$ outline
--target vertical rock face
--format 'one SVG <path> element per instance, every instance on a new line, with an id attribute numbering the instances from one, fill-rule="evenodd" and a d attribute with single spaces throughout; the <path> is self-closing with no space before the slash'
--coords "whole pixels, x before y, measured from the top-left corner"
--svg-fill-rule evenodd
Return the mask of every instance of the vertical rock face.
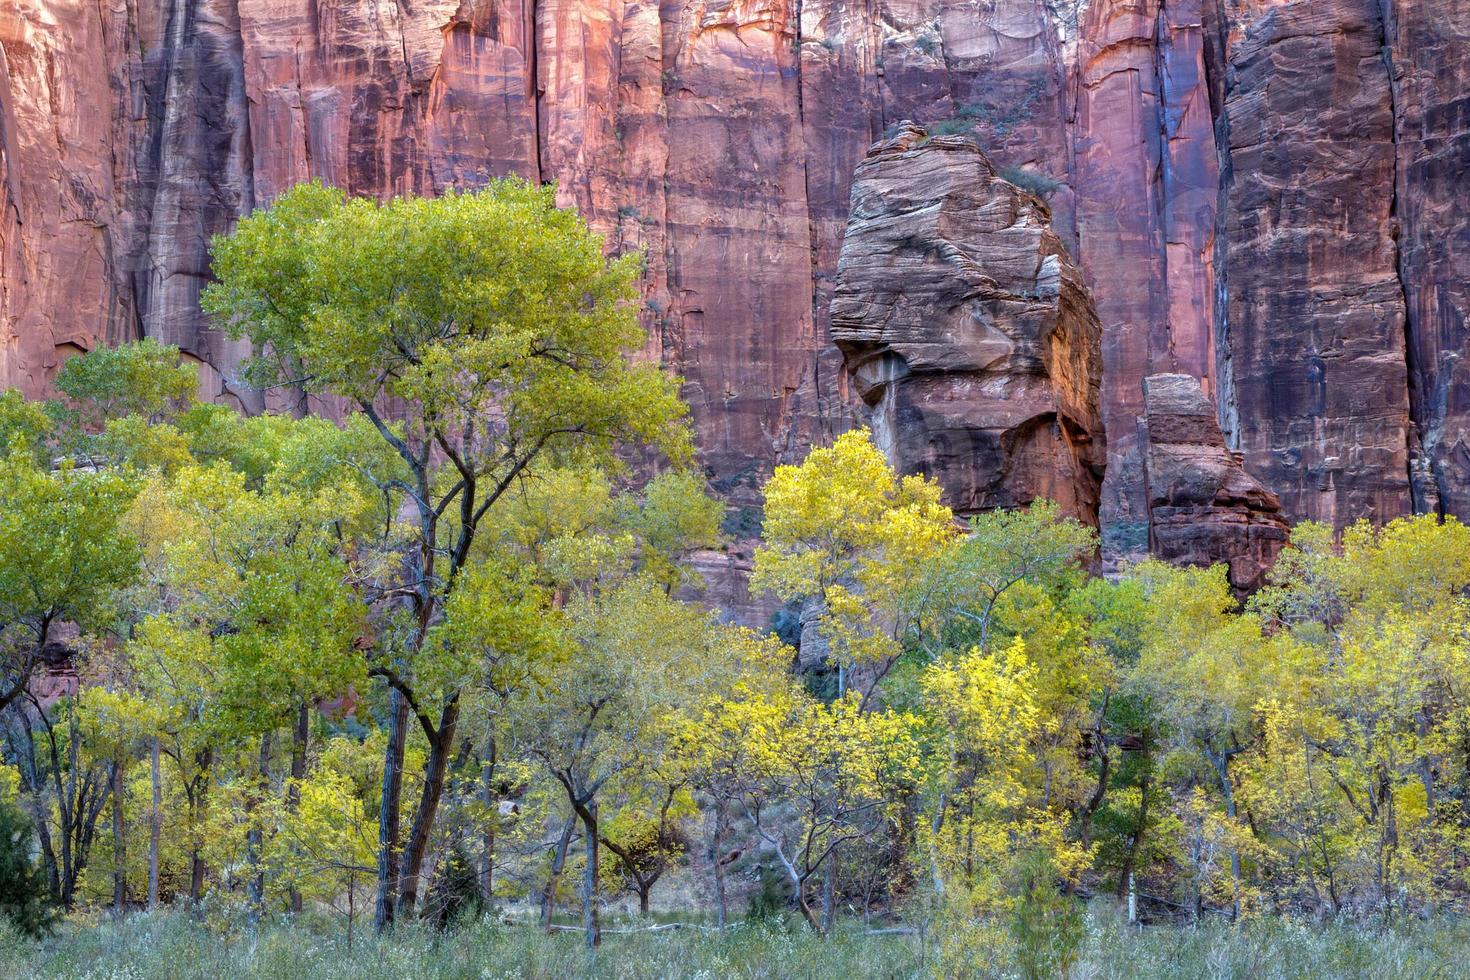
<path id="1" fill-rule="evenodd" d="M 557 184 L 616 250 L 642 250 L 648 351 L 683 375 L 705 462 L 716 484 L 744 514 L 769 468 L 852 423 L 862 410 L 828 328 L 853 174 L 868 147 L 901 119 L 973 137 L 1004 173 L 1041 194 L 1094 299 L 1103 334 L 1101 407 L 1110 463 L 1099 500 L 1105 555 L 1120 559 L 1146 550 L 1150 529 L 1141 428 L 1145 376 L 1189 373 L 1216 405 L 1227 443 L 1280 499 L 1289 519 L 1385 519 L 1415 508 L 1470 515 L 1470 86 L 1470 0 L 473 0 L 13 0 L 0 6 L 0 383 L 41 394 L 65 355 L 145 334 L 178 343 L 205 366 L 205 394 L 257 410 L 261 397 L 230 382 L 240 351 L 207 328 L 196 299 L 208 276 L 207 239 L 296 181 L 316 176 L 359 194 L 435 193 L 513 173 Z"/>
<path id="2" fill-rule="evenodd" d="M 1099 406 L 1101 329 L 1078 272 L 1050 225 L 1051 214 L 1041 200 L 998 177 L 992 165 L 969 138 L 930 135 L 905 123 L 892 138 L 873 145 L 853 182 L 851 214 L 839 261 L 832 304 L 832 336 L 863 399 L 871 406 L 876 440 L 902 472 L 922 472 L 942 482 L 948 503 L 961 513 L 1024 505 L 1039 497 L 1053 499 L 1074 515 L 1094 522 L 1105 453 Z"/>
<path id="3" fill-rule="evenodd" d="M 1396 263 L 1394 115 L 1378 8 L 1357 0 L 1316 0 L 1277 6 L 1227 40 L 1228 85 L 1223 101 L 1221 150 L 1226 156 L 1219 263 L 1223 284 L 1223 355 L 1229 359 L 1225 419 L 1249 469 L 1280 495 L 1286 513 L 1340 524 L 1362 517 L 1383 521 L 1408 512 L 1409 398 L 1404 343 L 1404 296 Z"/>
<path id="4" fill-rule="evenodd" d="M 1184 371 L 1213 385 L 1215 346 L 1211 326 L 1215 287 L 1213 260 L 1219 173 L 1205 63 L 1205 29 L 1200 0 L 1095 0 L 1082 16 L 1074 79 L 1076 97 L 1075 167 L 1082 264 L 1105 327 L 1103 404 L 1111 459 L 1102 497 L 1103 551 L 1111 559 L 1140 557 L 1148 547 L 1148 519 L 1137 420 L 1143 409 L 1141 378 L 1155 371 Z"/>
<path id="5" fill-rule="evenodd" d="M 127 338 L 132 334 L 137 312 L 122 248 L 137 236 L 129 211 L 131 172 L 125 122 L 133 111 L 126 28 L 93 4 L 75 3 L 39 9 L 28 3 L 0 5 L 0 385 L 16 385 L 35 395 L 43 391 L 66 355 Z"/>
<path id="6" fill-rule="evenodd" d="M 1470 515 L 1470 328 L 1470 146 L 1470 0 L 1401 0 L 1385 5 L 1384 24 L 1394 117 L 1395 174 L 1393 199 L 1398 227 L 1398 268 L 1405 295 L 1408 332 L 1409 391 L 1419 446 L 1411 445 L 1415 510 Z"/>
<path id="7" fill-rule="evenodd" d="M 1150 551 L 1160 559 L 1181 564 L 1208 565 L 1227 558 L 1230 583 L 1241 593 L 1257 588 L 1288 538 L 1288 531 L 1277 497 L 1243 469 L 1238 456 L 1226 448 L 1212 402 L 1204 396 L 1199 380 L 1186 374 L 1156 374 L 1143 382 L 1145 412 L 1140 441 L 1144 448 L 1146 497 L 1148 506 Z"/>

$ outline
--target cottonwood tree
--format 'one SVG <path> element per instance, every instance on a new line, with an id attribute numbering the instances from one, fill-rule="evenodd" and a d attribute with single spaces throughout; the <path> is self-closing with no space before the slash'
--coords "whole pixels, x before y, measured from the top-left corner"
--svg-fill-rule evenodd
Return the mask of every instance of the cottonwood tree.
<path id="1" fill-rule="evenodd" d="M 912 605 L 911 636 L 919 648 L 932 654 L 944 649 L 966 650 L 975 645 L 987 651 L 998 618 L 1005 616 L 1006 602 L 1028 588 L 1057 596 L 1082 584 L 1087 574 L 1081 564 L 1096 551 L 1097 541 L 1094 530 L 1062 514 L 1058 505 L 1041 498 L 1024 510 L 994 511 L 971 518 L 967 533 L 924 566 L 917 582 L 909 588 L 906 598 Z"/>
<path id="2" fill-rule="evenodd" d="M 40 403 L 28 401 L 18 388 L 0 389 L 0 452 L 17 453 L 29 458 L 39 466 L 49 462 L 50 444 L 55 431 L 55 422 Z"/>
<path id="3" fill-rule="evenodd" d="M 66 398 L 61 415 L 70 426 L 88 432 L 97 432 L 108 422 L 133 415 L 151 424 L 174 419 L 192 404 L 198 388 L 197 368 L 181 361 L 179 347 L 146 339 L 113 347 L 102 347 L 83 356 L 67 358 L 57 375 L 53 385 Z"/>
<path id="4" fill-rule="evenodd" d="M 1177 569 L 1150 561 L 1138 570 L 1153 612 L 1144 647 L 1131 679 L 1138 692 L 1152 701 L 1168 725 L 1169 737 L 1177 751 L 1203 759 L 1230 822 L 1240 818 L 1234 762 L 1256 746 L 1259 729 L 1258 706 L 1271 695 L 1293 697 L 1293 689 L 1311 677 L 1302 647 L 1285 634 L 1267 635 L 1258 616 L 1239 612 L 1224 567 Z M 1238 848 L 1231 851 L 1230 869 L 1238 891 L 1241 885 L 1241 855 Z M 1231 905 L 1239 912 L 1239 896 Z"/>
<path id="5" fill-rule="evenodd" d="M 566 803 L 581 824 L 584 851 L 582 898 L 586 943 L 594 948 L 601 940 L 598 898 L 600 850 L 604 844 L 601 819 L 603 800 L 620 782 L 642 783 L 644 776 L 674 762 L 680 712 L 701 702 L 724 681 L 716 629 L 707 613 L 670 598 L 654 579 L 636 574 L 609 587 L 578 594 L 566 604 L 566 653 L 555 670 L 517 705 L 519 740 L 564 790 Z"/>
<path id="6" fill-rule="evenodd" d="M 18 437 L 0 461 L 0 625 L 0 709 L 4 714 L 10 745 L 35 812 L 35 824 L 53 894 L 64 907 L 71 908 L 90 853 L 97 820 L 116 784 L 106 767 L 82 745 L 74 695 L 56 696 L 32 689 L 37 672 L 44 662 L 70 663 L 73 674 L 82 651 L 75 640 L 59 641 L 58 630 L 81 634 L 109 626 L 114 617 L 117 595 L 137 573 L 138 547 L 120 524 L 134 494 L 134 482 L 116 473 L 84 470 L 67 463 L 54 470 L 39 468 L 36 452 Z"/>
<path id="7" fill-rule="evenodd" d="M 146 615 L 139 623 L 129 649 L 138 691 L 157 713 L 158 732 L 181 771 L 198 835 L 213 768 L 225 752 L 246 743 L 257 746 L 258 770 L 246 778 L 253 784 L 268 781 L 272 736 L 282 727 L 299 725 L 301 706 L 341 694 L 363 680 L 362 665 L 352 646 L 361 629 L 362 611 L 349 584 L 346 566 L 335 553 L 336 529 L 366 504 L 351 485 L 309 494 L 291 490 L 251 491 L 240 471 L 218 464 L 207 468 L 189 466 L 170 479 L 160 477 L 142 493 L 136 522 L 145 541 Z M 198 900 L 204 883 L 203 841 L 196 841 L 190 897 Z M 261 829 L 251 829 L 249 864 L 261 866 Z M 260 909 L 264 883 L 257 872 L 251 882 L 252 904 Z M 251 811 L 261 800 L 258 785 L 249 795 Z"/>
<path id="8" fill-rule="evenodd" d="M 696 813 L 696 805 L 688 789 L 688 777 L 675 757 L 661 763 L 620 793 L 617 809 L 600 821 L 599 843 L 614 855 L 623 886 L 638 897 L 640 915 L 647 916 L 650 911 L 650 892 L 661 878 L 685 853 L 687 842 L 682 825 Z"/>
<path id="9" fill-rule="evenodd" d="M 787 602 L 818 603 L 820 632 L 839 671 L 839 694 L 845 693 L 855 669 L 862 666 L 861 693 L 865 701 L 898 659 L 908 624 L 906 604 L 901 600 L 906 583 L 914 579 L 951 544 L 955 536 L 951 510 L 940 503 L 939 484 L 919 476 L 899 477 L 863 429 L 841 435 L 831 447 L 814 449 L 799 466 L 778 466 L 763 490 L 766 500 L 762 546 L 756 551 L 752 590 L 769 590 Z"/>
<path id="10" fill-rule="evenodd" d="M 1264 702 L 1261 753 L 1249 759 L 1242 794 L 1268 824 L 1271 845 L 1288 856 L 1286 880 L 1311 891 L 1317 903 L 1337 911 L 1355 903 L 1391 914 L 1397 904 L 1430 904 L 1442 897 L 1441 883 L 1452 880 L 1461 794 L 1467 685 L 1470 681 L 1470 622 L 1463 597 L 1470 580 L 1470 529 L 1454 519 L 1423 516 L 1374 528 L 1364 523 L 1347 528 L 1339 539 L 1321 525 L 1301 525 L 1254 607 L 1290 634 L 1304 651 L 1293 689 L 1275 692 Z"/>
<path id="11" fill-rule="evenodd" d="M 653 366 L 632 364 L 627 355 L 643 343 L 636 319 L 636 257 L 605 260 L 601 242 L 574 213 L 556 209 L 553 190 L 506 179 L 475 193 L 376 202 L 342 199 L 311 185 L 292 190 L 212 245 L 218 283 L 205 292 L 204 307 L 234 336 L 248 336 L 265 354 L 250 370 L 256 381 L 338 396 L 358 408 L 400 458 L 407 474 L 379 486 L 407 510 L 391 549 L 407 554 L 396 588 L 384 590 L 373 670 L 391 689 L 380 830 L 378 928 L 413 907 L 459 724 L 464 686 L 456 683 L 421 692 L 418 681 L 430 632 L 474 557 L 479 530 L 516 483 L 538 466 L 611 464 L 620 445 L 647 444 L 678 460 L 688 456 L 690 441 L 674 381 Z M 406 842 L 396 817 L 403 784 L 403 754 L 410 723 L 421 726 L 429 746 L 418 805 Z M 283 288 L 281 269 L 295 277 Z"/>
<path id="12" fill-rule="evenodd" d="M 729 679 L 725 691 L 711 697 L 684 716 L 674 749 L 692 785 L 710 808 L 710 838 L 708 847 L 715 883 L 716 925 L 723 930 L 728 920 L 726 878 L 727 866 L 744 847 L 726 854 L 726 843 L 763 747 L 753 740 L 745 720 L 765 716 L 773 705 L 780 705 L 789 695 L 796 652 L 774 635 L 763 635 L 749 629 L 735 628 L 725 632 L 722 658 L 727 665 Z"/>

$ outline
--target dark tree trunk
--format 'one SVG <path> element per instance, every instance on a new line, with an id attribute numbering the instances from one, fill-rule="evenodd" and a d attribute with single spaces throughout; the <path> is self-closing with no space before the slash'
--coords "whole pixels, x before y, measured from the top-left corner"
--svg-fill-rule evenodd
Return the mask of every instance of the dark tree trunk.
<path id="1" fill-rule="evenodd" d="M 398 886 L 400 819 L 399 814 L 403 775 L 402 770 L 409 712 L 408 700 L 395 687 L 389 691 L 389 731 L 386 745 L 379 822 L 378 884 L 374 923 L 376 932 L 382 932 L 393 922 Z"/>
<path id="2" fill-rule="evenodd" d="M 1138 855 L 1148 828 L 1148 807 L 1152 772 L 1150 767 L 1145 772 L 1140 784 L 1140 802 L 1138 820 L 1128 847 L 1120 873 L 1116 896 L 1121 901 L 1127 893 L 1129 881 L 1134 873 Z"/>
<path id="3" fill-rule="evenodd" d="M 487 757 L 482 765 L 481 778 L 481 798 L 487 815 L 482 836 L 483 847 L 479 877 L 481 897 L 487 908 L 493 904 L 494 893 L 493 888 L 496 836 L 499 816 L 495 809 L 496 804 L 493 783 L 497 762 L 498 747 L 492 737 L 488 742 Z"/>
<path id="4" fill-rule="evenodd" d="M 597 892 L 599 847 L 597 805 L 595 800 L 578 809 L 584 825 L 584 843 L 585 863 L 582 889 L 583 919 L 586 947 L 590 950 L 600 947 L 601 937 Z"/>
<path id="5" fill-rule="evenodd" d="M 162 819 L 161 800 L 162 793 L 161 786 L 160 747 L 159 737 L 155 735 L 152 741 L 151 752 L 151 785 L 152 793 L 149 835 L 148 870 L 148 907 L 150 911 L 157 908 L 159 901 L 160 853 L 161 823 Z"/>
<path id="6" fill-rule="evenodd" d="M 718 801 L 715 807 L 712 851 L 714 862 L 717 928 L 722 931 L 727 927 L 727 902 L 725 877 L 726 865 L 725 856 L 722 852 L 725 833 L 725 810 L 723 801 Z"/>
<path id="7" fill-rule="evenodd" d="M 124 782 L 125 772 L 123 758 L 120 753 L 119 759 L 113 763 L 111 772 L 112 786 L 112 824 L 114 841 L 113 906 L 116 915 L 121 916 L 126 909 L 127 895 L 125 818 L 125 791 Z"/>
<path id="8" fill-rule="evenodd" d="M 212 765 L 213 753 L 211 749 L 203 749 L 195 755 L 196 766 L 199 771 L 194 780 L 196 784 L 191 801 L 193 809 L 191 816 L 196 836 L 207 802 L 209 770 Z M 201 900 L 206 873 L 206 865 L 197 839 L 191 851 L 191 869 L 189 898 L 192 905 L 197 908 Z"/>
<path id="9" fill-rule="evenodd" d="M 293 816 L 299 811 L 300 797 L 299 783 L 306 777 L 306 765 L 310 731 L 310 713 L 308 704 L 304 701 L 299 705 L 293 733 L 290 772 L 291 780 L 287 793 L 287 812 Z M 292 887 L 289 892 L 289 904 L 293 914 L 299 915 L 303 910 L 302 896 L 296 888 Z"/>
<path id="10" fill-rule="evenodd" d="M 424 778 L 424 785 L 419 805 L 416 811 L 405 852 L 398 905 L 399 912 L 404 915 L 412 915 L 415 909 L 425 857 L 437 810 L 445 785 L 449 758 L 456 732 L 459 710 L 459 696 L 456 692 L 445 704 L 435 736 L 431 743 Z"/>
<path id="11" fill-rule="evenodd" d="M 247 892 L 250 919 L 253 924 L 258 922 L 263 914 L 264 906 L 263 830 L 255 819 L 256 813 L 264 797 L 269 778 L 269 767 L 271 748 L 271 733 L 267 732 L 260 739 L 258 770 L 258 784 L 250 791 L 246 801 L 246 819 L 252 823 L 247 833 L 247 862 L 251 869 Z"/>

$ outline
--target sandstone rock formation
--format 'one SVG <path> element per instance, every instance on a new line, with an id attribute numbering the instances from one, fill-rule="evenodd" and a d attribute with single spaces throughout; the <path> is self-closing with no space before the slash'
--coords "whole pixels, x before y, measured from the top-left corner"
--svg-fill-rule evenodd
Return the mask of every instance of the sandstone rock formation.
<path id="1" fill-rule="evenodd" d="M 1181 564 L 1208 565 L 1227 558 L 1229 579 L 1236 591 L 1245 592 L 1257 589 L 1289 536 L 1278 498 L 1242 467 L 1240 457 L 1226 448 L 1213 405 L 1204 395 L 1198 379 L 1185 374 L 1156 374 L 1143 381 L 1145 413 L 1140 442 L 1144 447 L 1146 497 L 1148 509 L 1150 551 L 1160 559 Z"/>
<path id="2" fill-rule="evenodd" d="M 147 333 L 180 343 L 206 366 L 206 394 L 259 408 L 259 396 L 229 382 L 237 354 L 199 316 L 195 297 L 208 276 L 206 239 L 295 181 L 316 175 L 360 194 L 430 193 L 512 172 L 550 181 L 606 235 L 611 249 L 643 249 L 649 352 L 683 374 L 710 475 L 738 509 L 756 506 L 762 475 L 852 422 L 856 400 L 826 327 L 854 171 L 868 146 L 900 119 L 973 135 L 997 166 L 1045 193 L 1056 234 L 1080 266 L 1104 329 L 1102 409 L 1110 461 L 1099 504 L 1106 552 L 1117 557 L 1144 551 L 1149 527 L 1138 424 L 1143 377 L 1166 371 L 1194 375 L 1217 406 L 1227 442 L 1281 499 L 1289 519 L 1389 518 L 1415 507 L 1470 516 L 1470 208 L 1470 0 L 914 0 L 904 3 L 839 0 L 350 0 L 13 0 L 0 6 L 0 381 L 40 393 L 65 355 Z"/>
<path id="3" fill-rule="evenodd" d="M 1214 266 L 1220 167 L 1215 142 L 1207 43 L 1218 24 L 1205 21 L 1204 12 L 1216 13 L 1215 4 L 1190 0 L 1098 0 L 1087 5 L 1081 17 L 1072 77 L 1075 91 L 1074 172 L 1081 246 L 1078 255 L 1104 326 L 1104 414 L 1110 457 L 1101 506 L 1104 552 L 1108 558 L 1137 557 L 1147 549 L 1148 521 L 1137 420 L 1143 411 L 1141 378 L 1157 371 L 1183 371 L 1204 380 L 1207 392 L 1214 387 L 1215 346 L 1212 311 L 1217 289 Z"/>
<path id="4" fill-rule="evenodd" d="M 855 173 L 849 223 L 840 255 L 832 304 L 832 336 L 861 397 L 871 407 L 874 438 L 901 472 L 920 472 L 938 478 L 957 513 L 1024 505 L 1041 496 L 1057 501 L 1072 515 L 1094 522 L 1105 455 L 1099 404 L 1101 328 L 1078 271 L 1050 225 L 1051 213 L 1040 199 L 998 177 L 992 164 L 969 137 L 930 135 L 905 122 L 893 137 L 875 144 Z"/>
<path id="5" fill-rule="evenodd" d="M 1219 150 L 1230 163 L 1222 201 L 1217 271 L 1225 281 L 1221 309 L 1225 420 L 1249 470 L 1280 495 L 1287 514 L 1341 524 L 1362 517 L 1383 521 L 1408 512 L 1410 417 L 1404 338 L 1404 293 L 1396 258 L 1394 115 L 1379 7 L 1356 0 L 1319 0 L 1282 6 L 1225 40 L 1226 76 L 1222 116 L 1227 128 Z"/>

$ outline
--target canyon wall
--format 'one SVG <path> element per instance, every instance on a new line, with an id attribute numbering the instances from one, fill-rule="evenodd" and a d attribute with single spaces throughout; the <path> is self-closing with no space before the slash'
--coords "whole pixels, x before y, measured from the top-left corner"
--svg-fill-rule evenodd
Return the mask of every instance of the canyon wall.
<path id="1" fill-rule="evenodd" d="M 431 193 L 512 173 L 557 184 L 616 250 L 643 249 L 648 352 L 684 376 L 706 466 L 739 515 L 754 514 L 762 475 L 865 414 L 828 328 L 853 173 L 869 146 L 901 119 L 972 136 L 1006 177 L 1046 197 L 1056 235 L 1083 273 L 1103 328 L 1101 409 L 1110 459 L 1098 505 L 1108 558 L 1141 555 L 1149 546 L 1142 379 L 1157 372 L 1193 375 L 1216 408 L 1226 442 L 1295 519 L 1389 518 L 1415 508 L 1470 515 L 1470 207 L 1470 0 L 456 0 L 9 0 L 0 14 L 0 381 L 39 394 L 66 355 L 143 334 L 177 343 L 205 366 L 206 394 L 258 409 L 261 397 L 231 382 L 236 351 L 199 316 L 196 296 L 208 276 L 207 239 L 296 181 L 316 176 L 360 194 Z"/>

